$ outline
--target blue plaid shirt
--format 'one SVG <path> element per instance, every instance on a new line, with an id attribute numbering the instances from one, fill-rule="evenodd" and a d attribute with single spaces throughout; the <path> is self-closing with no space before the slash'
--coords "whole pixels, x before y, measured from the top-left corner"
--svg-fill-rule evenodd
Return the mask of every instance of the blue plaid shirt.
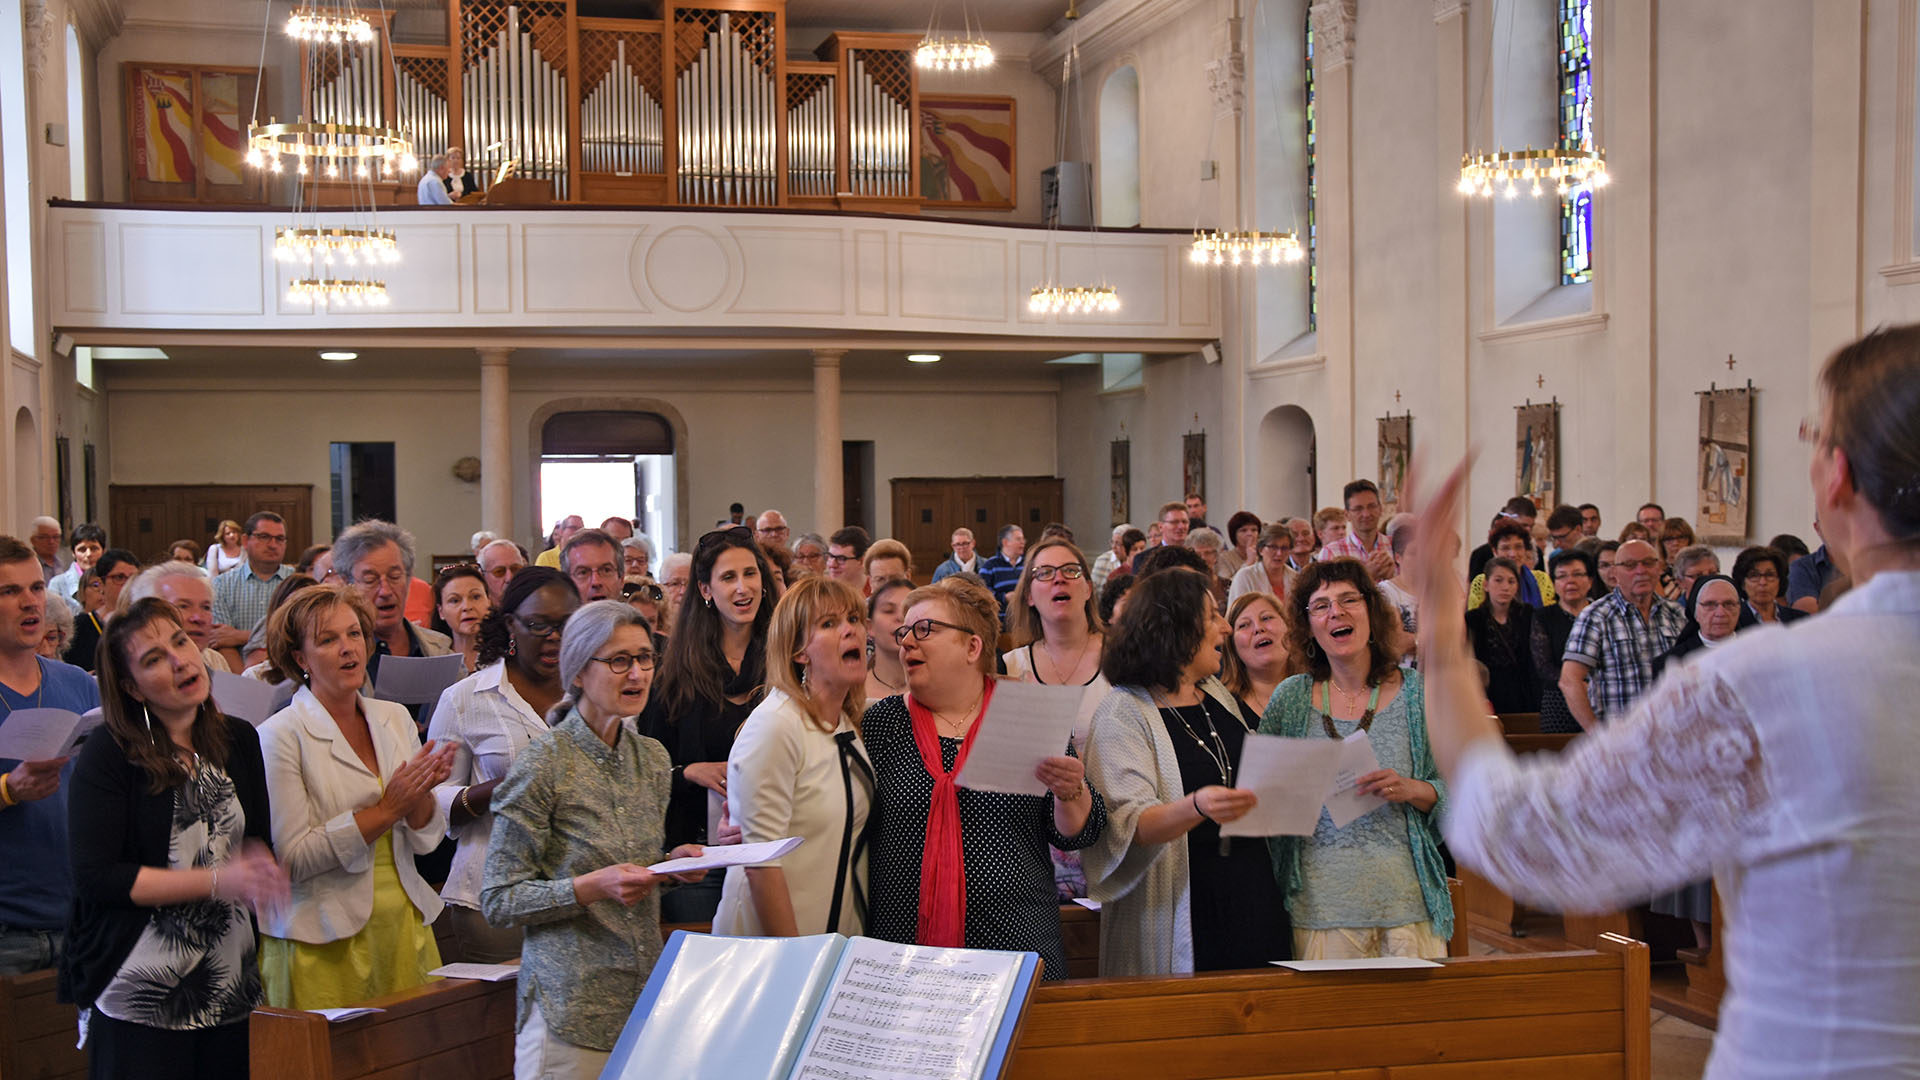
<path id="1" fill-rule="evenodd" d="M 1597 719 L 1604 720 L 1611 714 L 1625 714 L 1634 700 L 1653 683 L 1655 660 L 1672 646 L 1687 625 L 1685 611 L 1678 603 L 1655 595 L 1648 619 L 1643 619 L 1637 609 L 1617 590 L 1590 605 L 1574 622 L 1562 659 L 1576 661 L 1590 668 L 1589 699 Z"/>
<path id="2" fill-rule="evenodd" d="M 270 577 L 261 578 L 253 570 L 250 563 L 243 564 L 213 578 L 214 616 L 218 624 L 251 631 L 264 619 L 273 593 L 281 581 L 293 574 L 293 566 L 282 563 Z"/>

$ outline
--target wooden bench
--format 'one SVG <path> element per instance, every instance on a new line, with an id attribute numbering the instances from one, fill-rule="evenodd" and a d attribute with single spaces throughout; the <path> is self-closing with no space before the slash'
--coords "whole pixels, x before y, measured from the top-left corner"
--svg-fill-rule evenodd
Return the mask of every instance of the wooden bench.
<path id="1" fill-rule="evenodd" d="M 77 1017 L 75 1007 L 55 1001 L 56 975 L 52 969 L 15 976 L 0 977 L 0 1080 L 61 1080 L 87 1074 L 87 1054 L 77 1048 Z"/>
<path id="2" fill-rule="evenodd" d="M 312 1012 L 261 1007 L 251 1015 L 250 1054 L 253 1075 L 274 1080 L 350 1080 L 364 1077 L 388 1080 L 457 1077 L 461 1080 L 509 1080 L 513 1073 L 516 1001 L 516 980 L 497 982 L 442 980 L 365 1003 L 384 1012 L 333 1023 Z"/>
<path id="3" fill-rule="evenodd" d="M 1393 1080 L 1464 1080 L 1495 1076 L 1511 1080 L 1644 1080 L 1651 1074 L 1647 946 L 1607 934 L 1595 951 L 1447 959 L 1440 968 L 1405 971 L 1306 973 L 1278 970 L 1165 978 L 1153 977 L 1047 984 L 1037 989 L 1005 1076 L 1013 1080 L 1056 1080 L 1061 1077 L 1096 1076 L 1109 1080 L 1204 1080 L 1233 1077 Z"/>

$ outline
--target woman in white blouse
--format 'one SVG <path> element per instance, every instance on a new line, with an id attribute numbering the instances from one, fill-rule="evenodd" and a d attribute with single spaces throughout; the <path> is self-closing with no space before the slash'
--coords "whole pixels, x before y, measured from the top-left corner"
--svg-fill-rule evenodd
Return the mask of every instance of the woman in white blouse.
<path id="1" fill-rule="evenodd" d="M 1920 789 L 1911 775 L 1920 747 L 1911 704 L 1920 697 L 1920 435 L 1920 325 L 1877 330 L 1838 352 L 1822 369 L 1823 417 L 1802 427 L 1811 444 L 1814 505 L 1831 557 L 1855 582 L 1851 592 L 1801 627 L 1760 626 L 1666 674 L 1631 709 L 1554 759 L 1516 760 L 1485 710 L 1462 624 L 1463 601 L 1455 568 L 1466 464 L 1454 471 L 1421 513 L 1414 565 L 1420 588 L 1428 721 L 1437 763 L 1453 782 L 1446 835 L 1455 856 L 1524 902 L 1602 910 L 1715 872 L 1728 921 L 1722 936 L 1728 984 L 1707 1075 L 1711 1079 L 1808 1077 L 1845 1080 L 1920 1075 L 1920 899 Z"/>
<path id="2" fill-rule="evenodd" d="M 440 961 L 430 926 L 443 904 L 414 868 L 413 856 L 433 851 L 446 834 L 446 818 L 431 790 L 448 775 L 453 750 L 421 745 L 406 707 L 360 695 L 373 636 L 373 613 L 357 592 L 345 586 L 316 586 L 302 591 L 276 612 L 269 625 L 268 648 L 276 667 L 299 672 L 304 684 L 288 707 L 268 718 L 260 730 L 269 794 L 274 847 L 292 882 L 291 902 L 264 918 L 260 965 L 269 1005 L 305 1009 L 345 1006 L 422 984 Z"/>
<path id="3" fill-rule="evenodd" d="M 580 604 L 576 588 L 563 572 L 544 567 L 529 567 L 514 575 L 502 594 L 501 603 L 481 623 L 477 636 L 479 671 L 448 688 L 433 712 L 429 734 L 433 741 L 452 746 L 453 756 L 448 778 L 434 790 L 458 844 L 441 897 L 449 905 L 448 922 L 463 962 L 503 963 L 520 955 L 524 932 L 520 927 L 494 928 L 480 914 L 480 891 L 492 828 L 491 800 L 495 789 L 525 745 L 550 730 L 546 715 L 565 693 L 559 677 L 559 653 L 563 628 Z"/>
<path id="4" fill-rule="evenodd" d="M 739 730 L 729 756 L 727 789 L 731 819 L 741 827 L 746 844 L 800 835 L 806 842 L 774 863 L 728 870 L 712 932 L 738 936 L 791 936 L 829 932 L 855 935 L 866 929 L 866 835 L 875 779 L 859 734 L 858 720 L 864 707 L 866 633 L 863 601 L 848 585 L 831 578 L 810 575 L 797 580 L 775 607 L 767 639 L 768 693 Z"/>
<path id="5" fill-rule="evenodd" d="M 222 520 L 207 549 L 205 557 L 205 566 L 211 578 L 242 565 L 246 560 L 246 553 L 242 542 L 244 534 L 240 524 L 232 520 Z"/>

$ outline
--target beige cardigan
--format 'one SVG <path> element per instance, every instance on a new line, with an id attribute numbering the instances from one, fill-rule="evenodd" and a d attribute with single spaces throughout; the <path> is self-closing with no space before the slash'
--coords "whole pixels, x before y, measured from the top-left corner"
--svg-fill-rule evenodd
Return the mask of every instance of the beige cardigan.
<path id="1" fill-rule="evenodd" d="M 1124 687 L 1113 690 L 1097 708 L 1084 754 L 1088 779 L 1107 800 L 1108 825 L 1097 843 L 1081 853 L 1091 895 L 1101 902 L 1100 976 L 1192 973 L 1193 969 L 1190 907 L 1191 887 L 1185 839 L 1158 845 L 1133 843 L 1140 815 L 1157 805 L 1182 799 L 1184 787 L 1172 743 L 1151 695 L 1141 687 Z M 1219 679 L 1209 677 L 1199 689 L 1237 714 L 1238 705 Z"/>

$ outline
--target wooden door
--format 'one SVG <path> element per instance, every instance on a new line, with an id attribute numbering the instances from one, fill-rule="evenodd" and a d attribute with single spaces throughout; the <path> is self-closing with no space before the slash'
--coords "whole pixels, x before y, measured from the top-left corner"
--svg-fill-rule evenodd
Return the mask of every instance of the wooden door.
<path id="1" fill-rule="evenodd" d="M 144 561 L 164 557 L 166 546 L 177 539 L 192 539 L 205 546 L 221 519 L 244 523 L 253 512 L 265 510 L 281 514 L 288 533 L 287 559 L 294 560 L 312 541 L 312 486 L 302 484 L 270 485 L 110 485 L 109 489 L 109 546 L 126 548 Z"/>
<path id="2" fill-rule="evenodd" d="M 950 556 L 949 540 L 954 529 L 964 525 L 973 531 L 982 558 L 996 553 L 998 531 L 1007 524 L 1018 524 L 1033 541 L 1048 522 L 1060 520 L 1063 506 L 1063 480 L 1051 477 L 971 477 L 967 478 L 896 478 L 891 481 L 893 504 L 892 536 L 909 546 L 921 579 L 930 578 L 933 568 Z"/>

